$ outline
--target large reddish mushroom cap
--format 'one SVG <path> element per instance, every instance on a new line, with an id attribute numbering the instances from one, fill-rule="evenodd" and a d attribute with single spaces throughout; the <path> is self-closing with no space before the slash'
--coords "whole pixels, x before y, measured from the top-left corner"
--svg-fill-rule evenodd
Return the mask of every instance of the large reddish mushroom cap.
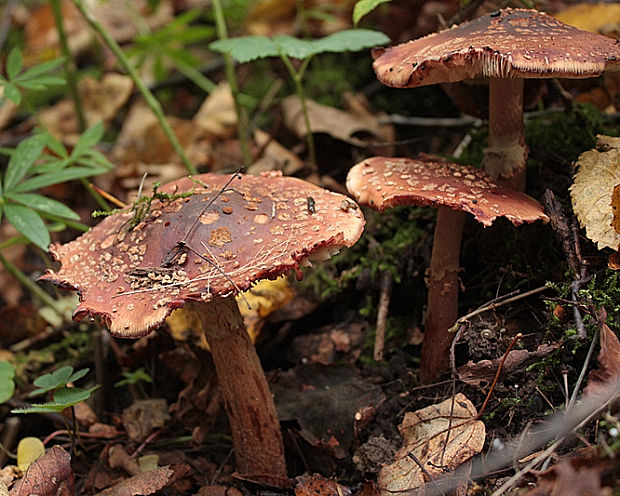
<path id="1" fill-rule="evenodd" d="M 455 82 L 480 76 L 502 78 L 585 78 L 597 76 L 609 68 L 620 68 L 620 45 L 616 40 L 569 26 L 544 13 L 535 10 L 517 9 L 504 9 L 443 31 L 384 50 L 376 51 L 380 54 L 373 65 L 379 80 L 386 85 L 397 87 L 412 87 L 447 82 Z"/>
<path id="2" fill-rule="evenodd" d="M 49 271 L 40 278 L 80 292 L 80 303 L 74 314 L 75 320 L 89 316 L 101 318 L 115 336 L 138 338 L 160 325 L 173 309 L 181 307 L 187 300 L 206 301 L 216 296 L 226 296 L 248 288 L 259 279 L 277 277 L 313 260 L 324 260 L 340 249 L 355 244 L 363 229 L 364 219 L 357 205 L 345 196 L 328 191 L 298 179 L 269 173 L 262 176 L 241 175 L 221 194 L 231 176 L 207 174 L 177 180 L 162 187 L 160 191 L 171 194 L 193 191 L 190 196 L 169 200 L 153 200 L 149 213 L 138 225 L 130 230 L 131 210 L 127 209 L 106 218 L 94 228 L 70 243 L 50 246 L 50 254 L 62 264 L 58 271 Z M 189 248 L 179 249 L 178 242 L 183 240 Z"/>
<path id="3" fill-rule="evenodd" d="M 350 169 L 347 179 L 347 189 L 361 205 L 369 206 L 380 212 L 397 206 L 408 205 L 430 206 L 437 207 L 444 206 L 469 213 L 485 226 L 490 226 L 497 217 L 505 217 L 515 225 L 538 220 L 549 221 L 540 204 L 527 195 L 502 186 L 480 169 L 469 166 L 459 165 L 440 158 L 424 156 L 418 159 L 374 157 L 365 160 Z"/>

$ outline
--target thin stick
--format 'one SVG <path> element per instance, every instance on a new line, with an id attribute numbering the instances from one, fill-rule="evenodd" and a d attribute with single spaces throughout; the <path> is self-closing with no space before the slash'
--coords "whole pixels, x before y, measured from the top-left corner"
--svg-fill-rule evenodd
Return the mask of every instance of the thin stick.
<path id="1" fill-rule="evenodd" d="M 390 272 L 386 270 L 383 275 L 381 285 L 381 292 L 378 307 L 373 359 L 376 361 L 382 361 L 384 356 L 385 337 L 386 331 L 388 311 L 390 301 L 392 285 L 392 277 Z"/>
<path id="2" fill-rule="evenodd" d="M 100 195 L 108 201 L 113 204 L 119 208 L 126 208 L 128 205 L 117 198 L 113 195 L 109 193 L 92 183 L 89 183 L 89 186 L 92 188 Z"/>
<path id="3" fill-rule="evenodd" d="M 512 349 L 518 340 L 522 338 L 522 333 L 517 333 L 514 337 L 512 341 L 505 352 L 498 366 L 496 373 L 486 397 L 475 419 L 480 419 L 492 394 L 497 383 L 503 367 L 505 361 L 509 353 Z"/>
<path id="4" fill-rule="evenodd" d="M 498 302 L 498 300 L 510 295 L 506 295 L 497 298 L 490 303 L 483 306 L 459 318 L 450 330 L 452 332 L 456 330 L 459 326 L 471 318 L 481 313 L 492 310 L 502 306 L 519 300 L 544 291 L 550 288 L 547 286 L 542 286 L 532 290 L 510 297 Z"/>
<path id="5" fill-rule="evenodd" d="M 412 459 L 424 474 L 428 478 L 430 483 L 441 493 L 439 494 L 445 495 L 445 494 L 442 490 L 437 484 L 432 476 L 420 461 L 413 453 L 409 452 L 408 451 L 407 456 L 411 459 Z"/>
<path id="6" fill-rule="evenodd" d="M 134 83 L 144 98 L 148 106 L 156 116 L 163 131 L 190 174 L 196 174 L 197 170 L 187 157 L 181 145 L 167 120 L 159 102 L 153 94 L 144 83 L 125 55 L 122 49 L 101 24 L 100 22 L 89 13 L 81 0 L 72 0 L 74 4 L 91 27 L 104 41 L 117 58 L 134 82 Z"/>

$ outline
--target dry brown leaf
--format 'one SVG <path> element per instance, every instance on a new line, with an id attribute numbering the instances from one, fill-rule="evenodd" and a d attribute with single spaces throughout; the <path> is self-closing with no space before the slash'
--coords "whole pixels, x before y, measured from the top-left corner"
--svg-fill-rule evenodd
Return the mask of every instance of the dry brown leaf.
<path id="1" fill-rule="evenodd" d="M 611 204 L 613 215 L 612 223 L 611 224 L 614 229 L 616 233 L 620 233 L 620 183 L 614 187 L 612 194 Z"/>
<path id="2" fill-rule="evenodd" d="M 298 477 L 294 490 L 295 496 L 349 496 L 351 493 L 350 489 L 341 485 L 335 480 L 326 478 L 319 474 L 306 474 Z"/>
<path id="3" fill-rule="evenodd" d="M 381 139 L 382 131 L 377 118 L 371 115 L 365 114 L 361 115 L 348 112 L 320 104 L 311 100 L 306 100 L 311 130 L 314 133 L 324 133 L 342 141 L 355 145 L 362 145 L 364 141 L 354 136 L 355 133 L 362 132 L 372 134 L 376 139 Z M 303 115 L 299 98 L 295 94 L 283 99 L 282 107 L 286 125 L 300 137 L 306 136 L 307 130 Z"/>
<path id="4" fill-rule="evenodd" d="M 97 496 L 130 496 L 151 495 L 170 485 L 177 480 L 189 473 L 190 467 L 186 464 L 181 463 L 160 467 L 151 471 L 138 474 L 123 481 L 97 494 Z"/>
<path id="5" fill-rule="evenodd" d="M 430 474 L 434 478 L 454 469 L 482 450 L 485 438 L 485 425 L 480 421 L 475 419 L 477 412 L 472 403 L 462 394 L 458 393 L 455 397 L 452 424 L 448 444 L 444 447 L 453 402 L 452 397 L 437 405 L 432 405 L 415 412 L 407 412 L 399 428 L 404 440 L 403 446 L 395 455 L 396 462 L 382 468 L 378 478 L 378 484 L 383 495 L 387 495 L 422 487 L 428 480 L 420 468 L 409 455 L 410 453 L 415 456 Z"/>
<path id="6" fill-rule="evenodd" d="M 145 400 L 138 400 L 123 411 L 122 418 L 122 424 L 126 431 L 129 438 L 137 442 L 142 442 L 150 434 L 155 430 L 163 427 L 170 418 L 166 401 L 159 398 L 153 398 Z"/>
<path id="7" fill-rule="evenodd" d="M 586 230 L 587 237 L 596 243 L 599 249 L 607 247 L 617 250 L 620 240 L 620 234 L 612 228 L 613 212 L 611 207 L 612 193 L 616 185 L 620 184 L 620 138 L 613 138 L 599 135 L 597 142 L 597 149 L 588 151 L 581 154 L 577 163 L 578 169 L 570 190 L 573 207 L 580 223 Z"/>
<path id="8" fill-rule="evenodd" d="M 115 117 L 120 108 L 126 103 L 133 90 L 134 85 L 133 81 L 130 77 L 115 73 L 106 73 L 101 80 L 97 80 L 91 77 L 86 77 L 80 80 L 78 87 L 84 105 L 85 115 L 88 127 L 100 121 L 108 122 Z"/>
<path id="9" fill-rule="evenodd" d="M 591 371 L 588 378 L 588 383 L 584 391 L 585 395 L 593 393 L 603 388 L 611 382 L 620 378 L 620 341 L 613 331 L 603 322 L 600 325 L 600 349 L 597 358 L 599 365 L 597 369 Z"/>
<path id="10" fill-rule="evenodd" d="M 234 105 L 234 100 L 228 83 L 220 83 L 216 89 L 209 94 L 194 117 L 193 122 L 205 132 L 215 138 L 225 139 L 234 136 L 236 132 L 237 118 Z"/>
<path id="11" fill-rule="evenodd" d="M 295 154 L 283 146 L 267 133 L 257 128 L 254 134 L 254 141 L 258 147 L 262 152 L 261 157 L 248 167 L 248 173 L 258 175 L 262 172 L 272 170 L 281 170 L 284 175 L 294 175 L 303 168 L 303 161 Z"/>
<path id="12" fill-rule="evenodd" d="M 482 360 L 478 362 L 470 361 L 457 370 L 459 380 L 468 384 L 480 387 L 482 383 L 490 384 L 493 380 L 502 358 L 491 360 Z M 540 345 L 535 351 L 521 350 L 516 350 L 510 351 L 506 357 L 502 370 L 502 377 L 521 369 L 549 355 L 549 354 L 560 347 L 558 343 Z"/>
<path id="13" fill-rule="evenodd" d="M 586 31 L 595 32 L 614 37 L 616 33 L 620 32 L 620 4 L 616 3 L 604 3 L 580 3 L 569 7 L 562 11 L 555 14 L 554 17 L 560 21 Z"/>
<path id="14" fill-rule="evenodd" d="M 53 446 L 42 456 L 33 462 L 29 467 L 24 477 L 17 482 L 10 492 L 10 496 L 30 496 L 34 495 L 43 496 L 72 496 L 74 493 L 74 475 L 70 466 L 71 458 L 69 453 L 59 446 Z"/>

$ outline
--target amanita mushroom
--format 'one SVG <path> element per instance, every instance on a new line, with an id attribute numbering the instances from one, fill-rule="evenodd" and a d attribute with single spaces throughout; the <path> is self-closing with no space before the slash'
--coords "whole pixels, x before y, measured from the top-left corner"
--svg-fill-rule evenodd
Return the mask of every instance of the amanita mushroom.
<path id="1" fill-rule="evenodd" d="M 445 215 L 449 221 L 451 216 L 467 212 L 486 227 L 491 225 L 497 217 L 505 217 L 515 225 L 538 220 L 548 221 L 540 205 L 529 196 L 502 186 L 480 169 L 460 165 L 434 157 L 425 156 L 419 159 L 372 157 L 356 165 L 348 172 L 347 189 L 361 205 L 367 205 L 380 212 L 401 205 L 439 206 L 438 217 L 434 237 L 428 286 L 428 300 L 420 372 L 420 379 L 426 384 L 448 369 L 449 350 L 452 338 L 448 330 L 458 318 L 458 271 L 462 229 L 455 229 L 447 222 L 440 222 L 439 215 Z"/>
<path id="2" fill-rule="evenodd" d="M 483 164 L 487 173 L 493 177 L 505 178 L 522 191 L 525 183 L 525 162 L 527 154 L 523 130 L 523 78 L 588 78 L 598 76 L 608 69 L 620 69 L 620 45 L 616 40 L 569 26 L 542 12 L 523 9 L 504 9 L 431 35 L 380 51 L 373 65 L 379 80 L 390 87 L 407 88 L 479 77 L 489 77 L 489 141 Z"/>
<path id="3" fill-rule="evenodd" d="M 115 337 L 137 338 L 160 326 L 172 310 L 191 302 L 198 313 L 211 350 L 230 421 L 238 473 L 249 476 L 265 476 L 272 479 L 287 478 L 281 432 L 274 403 L 257 355 L 245 329 L 234 295 L 249 288 L 258 279 L 276 277 L 316 260 L 325 260 L 342 248 L 354 245 L 363 230 L 364 220 L 359 208 L 344 196 L 324 190 L 301 180 L 269 172 L 261 177 L 241 175 L 228 186 L 229 177 L 210 174 L 181 179 L 163 186 L 160 191 L 172 195 L 190 191 L 190 196 L 153 200 L 147 215 L 132 228 L 132 212 L 129 208 L 111 216 L 77 239 L 61 246 L 52 243 L 49 253 L 62 264 L 60 270 L 47 272 L 42 279 L 79 292 L 80 302 L 74 314 L 75 320 L 88 316 L 101 319 Z"/>

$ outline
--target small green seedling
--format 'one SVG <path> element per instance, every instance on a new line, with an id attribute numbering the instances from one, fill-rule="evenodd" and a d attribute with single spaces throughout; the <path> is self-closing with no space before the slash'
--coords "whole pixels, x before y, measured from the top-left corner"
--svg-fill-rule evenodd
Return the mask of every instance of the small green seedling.
<path id="1" fill-rule="evenodd" d="M 0 361 L 0 403 L 4 403 L 13 397 L 15 386 L 14 379 L 15 373 L 13 365 L 11 363 L 4 361 Z"/>
<path id="2" fill-rule="evenodd" d="M 314 143 L 311 132 L 308 112 L 302 80 L 312 58 L 316 55 L 329 52 L 336 53 L 360 50 L 389 42 L 389 38 L 384 34 L 376 31 L 363 29 L 350 29 L 335 33 L 320 39 L 304 40 L 285 35 L 279 35 L 272 38 L 264 36 L 249 36 L 226 39 L 221 39 L 210 44 L 210 48 L 215 51 L 228 54 L 239 62 L 244 63 L 259 59 L 271 57 L 280 57 L 294 82 L 297 94 L 300 100 L 307 132 L 309 158 L 312 164 L 316 164 L 316 157 Z M 303 61 L 297 70 L 290 59 L 298 59 Z"/>
<path id="3" fill-rule="evenodd" d="M 146 372 L 142 366 L 132 372 L 122 372 L 124 379 L 118 381 L 113 385 L 116 387 L 121 387 L 127 385 L 134 385 L 138 384 L 143 381 L 148 383 L 152 383 L 152 379 Z"/>
<path id="4" fill-rule="evenodd" d="M 62 64 L 64 59 L 60 58 L 37 65 L 22 72 L 23 66 L 23 60 L 21 52 L 17 46 L 10 51 L 6 64 L 6 76 L 0 75 L 0 87 L 4 92 L 4 97 L 10 100 L 16 105 L 20 105 L 22 98 L 22 91 L 27 90 L 33 90 L 38 91 L 45 90 L 48 86 L 65 84 L 64 78 L 50 74 Z"/>
<path id="5" fill-rule="evenodd" d="M 45 403 L 37 404 L 33 404 L 29 407 L 14 409 L 10 413 L 39 413 L 60 412 L 90 398 L 92 392 L 96 390 L 99 386 L 88 389 L 73 387 L 68 387 L 67 385 L 80 379 L 86 375 L 89 371 L 87 368 L 76 371 L 70 366 L 64 366 L 54 372 L 43 375 L 34 380 L 34 385 L 38 387 L 29 396 L 37 396 L 54 390 L 53 400 Z"/>
<path id="6" fill-rule="evenodd" d="M 93 148 L 103 135 L 103 125 L 97 124 L 83 133 L 73 150 L 69 153 L 61 142 L 45 131 L 23 140 L 15 149 L 0 149 L 0 152 L 11 156 L 3 176 L 0 180 L 0 221 L 4 213 L 9 222 L 29 241 L 46 251 L 50 241 L 49 228 L 44 219 L 80 228 L 78 214 L 60 202 L 36 193 L 38 189 L 63 182 L 95 175 L 109 171 L 113 166 L 102 154 Z"/>

